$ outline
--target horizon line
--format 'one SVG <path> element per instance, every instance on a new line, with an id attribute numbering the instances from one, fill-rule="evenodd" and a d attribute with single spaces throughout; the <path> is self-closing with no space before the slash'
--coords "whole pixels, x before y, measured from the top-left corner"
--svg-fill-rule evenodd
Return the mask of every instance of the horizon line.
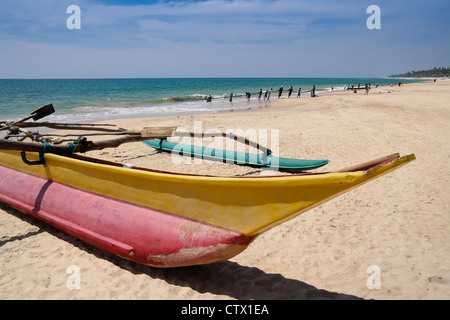
<path id="1" fill-rule="evenodd" d="M 216 76 L 212 77 L 186 77 L 180 76 L 182 77 L 93 77 L 67 78 L 63 77 L 59 78 L 51 78 L 53 77 L 45 78 L 0 78 L 0 80 L 136 80 L 143 79 L 141 80 L 152 79 L 382 79 L 393 78 L 390 76 L 363 76 L 341 77 L 329 77 L 331 76 L 323 77 L 294 77 L 290 76 L 282 77 L 283 76 L 269 77 L 265 76 L 261 77 L 252 76 L 220 77 Z"/>

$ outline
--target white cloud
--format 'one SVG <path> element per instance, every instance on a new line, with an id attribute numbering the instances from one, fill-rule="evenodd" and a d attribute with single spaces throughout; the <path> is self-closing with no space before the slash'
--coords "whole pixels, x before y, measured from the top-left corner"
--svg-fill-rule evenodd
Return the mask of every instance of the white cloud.
<path id="1" fill-rule="evenodd" d="M 82 30 L 83 38 L 77 37 L 85 46 L 114 47 L 124 45 L 141 47 L 146 44 L 154 47 L 160 40 L 179 42 L 185 40 L 196 42 L 244 43 L 265 41 L 269 43 L 277 43 L 305 37 L 311 30 L 307 27 L 310 22 L 317 19 L 355 16 L 358 12 L 354 6 L 334 1 L 310 1 L 288 0 L 237 0 L 225 1 L 221 0 L 197 1 L 169 1 L 145 5 L 108 5 L 90 0 L 77 0 L 77 5 L 81 8 Z M 11 32 L 16 39 L 21 39 L 56 42 L 58 37 L 63 44 L 74 35 L 66 33 L 67 6 L 73 4 L 74 0 L 50 0 L 32 1 L 2 0 L 0 10 L 6 18 L 0 21 L 0 38 L 11 38 Z M 1 28 L 9 24 L 9 28 Z"/>
<path id="2" fill-rule="evenodd" d="M 169 41 L 179 41 L 183 39 L 210 41 L 230 41 L 234 42 L 263 41 L 276 41 L 281 38 L 291 37 L 306 29 L 307 24 L 317 18 L 330 18 L 342 16 L 348 17 L 356 14 L 355 7 L 328 1 L 319 4 L 310 1 L 284 0 L 269 1 L 265 0 L 244 0 L 225 1 L 211 0 L 198 2 L 164 2 L 148 5 L 122 6 L 92 5 L 86 4 L 83 20 L 85 29 L 92 29 L 92 33 L 96 34 L 100 29 L 103 36 L 109 32 L 116 34 L 120 38 L 120 34 L 126 33 L 130 39 L 135 36 L 139 39 L 159 39 L 163 38 Z M 364 12 L 359 13 L 363 16 Z"/>

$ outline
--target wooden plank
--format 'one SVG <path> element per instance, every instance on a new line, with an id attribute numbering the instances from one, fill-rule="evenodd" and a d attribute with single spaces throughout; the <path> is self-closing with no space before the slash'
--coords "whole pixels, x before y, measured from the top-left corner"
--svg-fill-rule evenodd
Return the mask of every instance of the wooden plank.
<path id="1" fill-rule="evenodd" d="M 93 150 L 101 150 L 107 148 L 114 148 L 119 146 L 124 143 L 143 141 L 149 139 L 153 139 L 164 138 L 171 135 L 176 129 L 176 127 L 148 127 L 138 131 L 132 131 L 126 136 L 114 139 L 94 141 L 88 141 L 85 137 L 77 143 L 75 143 L 76 147 L 73 151 L 73 146 L 67 145 L 52 145 L 49 152 L 62 155 L 67 155 L 76 152 L 85 152 Z M 24 142 L 0 139 L 0 149 L 24 151 L 37 152 L 41 152 L 45 149 L 43 143 L 31 142 Z"/>

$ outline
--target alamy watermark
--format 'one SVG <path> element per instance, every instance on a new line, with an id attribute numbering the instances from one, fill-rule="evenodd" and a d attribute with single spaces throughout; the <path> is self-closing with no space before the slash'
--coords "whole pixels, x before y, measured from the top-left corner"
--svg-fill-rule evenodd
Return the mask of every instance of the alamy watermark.
<path id="1" fill-rule="evenodd" d="M 66 285 L 69 290 L 80 290 L 81 288 L 81 271 L 79 266 L 75 265 L 70 265 L 66 270 L 66 274 L 68 274 L 69 275 L 66 281 Z"/>
<path id="2" fill-rule="evenodd" d="M 379 6 L 375 5 L 372 5 L 367 8 L 366 13 L 372 15 L 367 19 L 366 24 L 367 28 L 370 30 L 379 29 L 377 30 L 381 29 L 381 10 Z"/>
<path id="3" fill-rule="evenodd" d="M 279 153 L 279 129 L 238 129 L 240 128 L 221 130 L 214 128 L 203 131 L 203 125 L 202 121 L 194 121 L 194 129 L 192 133 L 180 127 L 174 137 L 177 144 L 172 150 L 171 155 L 173 163 L 177 165 L 184 164 L 202 164 L 204 160 L 221 160 L 226 163 L 231 164 L 248 164 L 257 163 L 262 166 L 264 172 L 267 174 L 274 171 L 278 171 L 279 164 L 278 157 L 270 157 L 271 153 L 275 155 Z"/>
<path id="4" fill-rule="evenodd" d="M 67 28 L 71 30 L 74 29 L 81 29 L 81 10 L 79 6 L 75 5 L 70 5 L 69 7 L 68 5 L 66 12 L 67 14 L 71 14 L 68 18 L 66 22 L 66 24 Z"/>
<path id="5" fill-rule="evenodd" d="M 381 270 L 379 266 L 375 265 L 371 265 L 367 267 L 366 272 L 367 273 L 371 275 L 367 278 L 366 284 L 367 288 L 371 290 L 376 289 L 381 289 Z"/>

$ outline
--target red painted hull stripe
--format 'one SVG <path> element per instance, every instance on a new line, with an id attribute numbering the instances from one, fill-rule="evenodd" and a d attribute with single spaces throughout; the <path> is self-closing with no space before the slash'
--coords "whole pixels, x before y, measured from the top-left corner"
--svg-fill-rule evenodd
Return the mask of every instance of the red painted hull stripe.
<path id="1" fill-rule="evenodd" d="M 197 254 L 184 255 L 182 259 L 172 259 L 170 265 L 164 260 L 164 256 L 174 256 L 182 250 L 189 249 L 213 248 L 219 245 L 229 245 L 234 244 L 247 246 L 254 237 L 247 237 L 242 233 L 192 220 L 166 212 L 144 207 L 81 190 L 50 180 L 5 167 L 0 165 L 0 200 L 52 225 L 61 230 L 77 237 L 84 241 L 111 253 L 145 264 L 160 265 L 167 267 L 172 266 L 208 263 L 207 259 L 220 260 L 220 254 L 215 253 L 211 250 L 196 250 Z M 161 257 L 156 261 L 151 261 L 150 257 Z"/>

